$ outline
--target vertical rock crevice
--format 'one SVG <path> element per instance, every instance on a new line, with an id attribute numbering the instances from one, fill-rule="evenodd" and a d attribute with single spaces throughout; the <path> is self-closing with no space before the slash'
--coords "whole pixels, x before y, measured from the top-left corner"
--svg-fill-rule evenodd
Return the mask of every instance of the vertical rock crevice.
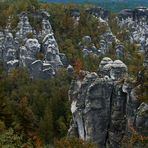
<path id="1" fill-rule="evenodd" d="M 97 144 L 98 147 L 105 148 L 107 147 L 112 148 L 119 148 L 123 145 L 123 141 L 126 136 L 129 137 L 128 133 L 132 133 L 129 127 L 129 122 L 133 126 L 135 121 L 136 128 L 140 131 L 140 128 L 147 128 L 147 121 L 146 119 L 147 115 L 143 116 L 143 112 L 145 113 L 148 109 L 147 104 L 141 104 L 137 101 L 135 92 L 136 92 L 134 87 L 131 87 L 131 84 L 126 81 L 125 77 L 127 77 L 127 66 L 123 62 L 119 60 L 113 61 L 109 58 L 105 57 L 102 60 L 99 66 L 98 74 L 94 73 L 86 72 L 83 71 L 83 78 L 75 80 L 75 87 L 71 87 L 69 93 L 70 91 L 69 97 L 72 102 L 72 109 L 74 104 L 76 109 L 72 111 L 74 123 L 78 125 L 78 135 L 81 139 L 91 141 Z M 69 130 L 69 135 L 75 136 Z"/>

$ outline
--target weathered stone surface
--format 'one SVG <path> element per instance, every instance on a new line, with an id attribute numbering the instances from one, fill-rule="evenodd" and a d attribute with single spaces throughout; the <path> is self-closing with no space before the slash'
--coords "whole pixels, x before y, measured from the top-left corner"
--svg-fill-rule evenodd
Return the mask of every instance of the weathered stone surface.
<path id="1" fill-rule="evenodd" d="M 131 127 L 135 127 L 137 131 L 141 134 L 146 134 L 145 132 L 148 125 L 147 114 L 147 104 L 144 103 L 140 105 L 139 101 L 137 97 L 137 88 L 133 87 L 133 85 L 127 81 L 126 81 L 125 77 L 128 71 L 127 67 L 122 61 L 118 60 L 112 61 L 109 57 L 104 57 L 99 66 L 100 71 L 98 71 L 98 76 L 96 73 L 92 73 L 84 71 L 80 72 L 80 77 L 72 81 L 71 86 L 69 92 L 69 98 L 71 101 L 71 110 L 73 117 L 73 121 L 69 131 L 68 136 L 75 136 L 80 138 L 84 140 L 90 140 L 96 143 L 98 147 L 102 147 L 119 148 L 123 146 L 123 139 L 129 136 L 131 132 Z"/>
<path id="2" fill-rule="evenodd" d="M 25 46 L 27 49 L 28 55 L 33 58 L 35 59 L 37 54 L 40 50 L 40 44 L 39 44 L 37 39 L 28 39 L 25 44 Z"/>
<path id="3" fill-rule="evenodd" d="M 89 36 L 84 36 L 82 39 L 83 44 L 85 45 L 89 45 L 91 42 L 91 37 Z"/>
<path id="4" fill-rule="evenodd" d="M 69 64 L 65 54 L 63 53 L 59 53 L 59 56 L 61 61 L 65 68 L 66 66 L 67 68 L 68 64 Z"/>
<path id="5" fill-rule="evenodd" d="M 99 65 L 98 72 L 98 74 L 104 75 L 105 72 L 106 74 L 106 68 L 103 67 L 108 64 L 112 64 L 113 62 L 110 58 L 106 57 L 104 57 L 101 61 Z"/>
<path id="6" fill-rule="evenodd" d="M 141 103 L 137 110 L 135 122 L 136 122 L 135 125 L 136 123 L 136 128 L 140 134 L 145 135 L 143 136 L 148 136 L 147 130 L 148 128 L 148 104 L 147 104 L 143 102 L 144 103 Z"/>
<path id="7" fill-rule="evenodd" d="M 67 71 L 70 77 L 71 75 L 71 78 L 74 74 L 74 69 L 72 65 L 68 65 L 67 70 Z"/>
<path id="8" fill-rule="evenodd" d="M 51 25 L 48 19 L 49 19 L 49 14 L 46 13 L 48 12 L 42 12 L 43 17 L 42 24 L 42 35 L 44 35 L 44 36 L 48 34 L 53 33 Z"/>
<path id="9" fill-rule="evenodd" d="M 34 13 L 30 14 L 23 12 L 19 15 L 19 19 L 20 19 L 16 29 L 15 30 L 14 37 L 11 32 L 11 27 L 10 20 L 8 20 L 8 24 L 5 29 L 4 32 L 0 32 L 0 62 L 2 62 L 6 70 L 9 72 L 13 69 L 17 67 L 23 68 L 27 68 L 29 72 L 31 77 L 34 79 L 47 79 L 52 77 L 55 76 L 55 72 L 60 68 L 63 67 L 68 68 L 66 67 L 70 64 L 68 62 L 65 54 L 59 52 L 58 44 L 57 44 L 49 19 L 50 16 L 47 11 L 43 11 L 32 12 Z M 40 31 L 33 29 L 36 27 L 30 25 L 29 19 L 28 15 L 32 15 L 32 18 L 40 20 L 43 23 L 39 25 L 43 26 L 42 27 Z M 43 60 L 38 60 L 41 59 Z"/>
<path id="10" fill-rule="evenodd" d="M 127 33 L 128 31 L 127 41 L 130 41 L 132 43 L 140 44 L 140 52 L 145 52 L 147 50 L 146 39 L 147 41 L 148 24 L 147 19 L 148 21 L 148 8 L 144 7 L 139 7 L 132 10 L 130 9 L 125 9 L 120 12 L 118 16 L 118 23 L 121 28 L 123 27 L 126 28 Z"/>
<path id="11" fill-rule="evenodd" d="M 128 69 L 126 65 L 121 61 L 119 60 L 115 60 L 112 64 L 112 69 L 111 67 L 110 75 L 113 80 L 118 80 L 122 78 L 123 80 L 124 78 L 127 74 L 127 69 Z"/>
<path id="12" fill-rule="evenodd" d="M 117 59 L 123 60 L 124 58 L 124 46 L 120 44 L 118 44 L 118 46 L 117 44 L 115 48 L 116 50 L 116 55 Z"/>
<path id="13" fill-rule="evenodd" d="M 30 69 L 31 73 L 31 75 L 33 79 L 41 79 L 39 78 L 45 79 L 53 77 L 55 74 L 55 72 L 52 66 L 50 65 L 52 64 L 44 63 L 40 60 L 37 60 L 33 62 L 30 67 L 31 67 L 31 71 Z"/>
<path id="14" fill-rule="evenodd" d="M 18 31 L 16 33 L 16 39 L 18 40 L 22 39 L 26 39 L 28 34 L 33 32 L 31 25 L 30 25 L 28 17 L 26 12 L 22 12 L 19 16 L 20 21 L 19 22 L 17 28 Z"/>
<path id="15" fill-rule="evenodd" d="M 87 9 L 86 12 L 87 13 L 90 15 L 94 16 L 98 18 L 100 17 L 105 20 L 108 19 L 109 13 L 108 11 L 103 9 L 104 8 L 99 7 L 95 7 L 93 8 Z"/>
<path id="16" fill-rule="evenodd" d="M 51 34 L 47 34 L 44 38 L 42 42 L 43 46 L 43 52 L 47 53 L 46 52 L 49 45 L 50 46 L 55 49 L 56 53 L 59 53 L 59 51 L 57 43 L 54 37 L 53 33 L 49 33 Z"/>
<path id="17" fill-rule="evenodd" d="M 19 66 L 19 61 L 15 59 L 16 60 L 11 60 L 7 62 L 7 71 L 10 72 Z"/>
<path id="18" fill-rule="evenodd" d="M 67 10 L 69 9 L 65 9 L 65 12 L 73 18 L 75 26 L 76 25 L 77 25 L 80 19 L 80 10 L 77 8 L 73 8 L 71 9 Z"/>

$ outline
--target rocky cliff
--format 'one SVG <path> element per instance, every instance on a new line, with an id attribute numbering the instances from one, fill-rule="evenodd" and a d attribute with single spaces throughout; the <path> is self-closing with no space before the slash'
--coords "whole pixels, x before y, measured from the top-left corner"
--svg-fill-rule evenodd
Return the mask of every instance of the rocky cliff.
<path id="1" fill-rule="evenodd" d="M 128 147 L 129 142 L 131 137 L 135 134 L 140 137 L 147 137 L 148 119 L 148 104 L 139 101 L 137 91 L 140 85 L 136 86 L 131 83 L 128 79 L 128 69 L 126 65 L 122 61 L 118 60 L 113 61 L 109 58 L 105 57 L 102 60 L 99 66 L 98 74 L 94 72 L 82 71 L 79 77 L 73 80 L 69 92 L 69 98 L 71 102 L 71 110 L 73 118 L 68 134 L 68 136 L 75 136 L 80 138 L 84 140 L 92 141 L 97 144 L 97 146 L 102 148 L 105 147 L 115 148 L 124 147 Z M 137 142 L 137 146 L 136 144 L 135 147 L 146 147 L 144 146 Z"/>
<path id="2" fill-rule="evenodd" d="M 13 30 L 11 29 L 9 21 L 14 18 L 9 17 L 8 24 L 6 27 L 6 29 L 0 32 L 0 60 L 3 64 L 8 73 L 12 71 L 14 69 L 19 67 L 20 68 L 27 68 L 30 74 L 33 79 L 45 79 L 53 77 L 56 73 L 56 72 L 59 68 L 63 67 L 67 68 L 68 66 L 67 58 L 66 58 L 65 54 L 59 52 L 58 44 L 57 43 L 50 23 L 49 20 L 50 15 L 45 11 L 41 11 L 37 12 L 33 13 L 35 14 L 30 14 L 23 12 L 17 17 L 19 17 L 19 21 L 17 27 Z M 29 14 L 35 20 L 37 19 L 41 21 L 40 22 L 41 27 L 38 32 L 36 29 L 35 31 L 35 27 L 30 25 Z"/>

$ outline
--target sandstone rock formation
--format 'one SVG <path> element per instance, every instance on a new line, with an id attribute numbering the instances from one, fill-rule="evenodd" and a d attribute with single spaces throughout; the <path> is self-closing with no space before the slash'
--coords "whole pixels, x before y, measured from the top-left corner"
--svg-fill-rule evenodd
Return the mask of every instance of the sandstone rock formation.
<path id="1" fill-rule="evenodd" d="M 148 38 L 147 40 L 148 34 L 148 8 L 144 7 L 138 7 L 133 10 L 129 9 L 125 9 L 120 12 L 118 16 L 118 23 L 121 28 L 126 28 L 126 29 L 128 33 L 128 41 L 129 39 L 130 43 L 134 43 L 138 45 L 140 45 L 139 48 L 139 52 L 144 54 L 145 58 L 145 60 L 148 54 Z"/>
<path id="2" fill-rule="evenodd" d="M 112 61 L 110 58 L 106 57 L 101 61 L 98 71 L 98 74 L 93 72 L 82 71 L 79 78 L 73 80 L 69 92 L 69 98 L 71 102 L 71 109 L 73 120 L 72 118 L 71 126 L 68 133 L 68 136 L 75 136 L 81 138 L 81 139 L 95 142 L 100 148 L 106 147 L 115 148 L 119 148 L 123 146 L 123 141 L 125 137 L 130 137 L 128 133 L 132 134 L 131 127 L 135 129 L 138 134 L 148 136 L 145 130 L 148 126 L 147 114 L 148 108 L 146 103 L 140 104 L 137 98 L 136 92 L 136 88 L 133 87 L 126 79 L 128 75 L 128 69 L 126 65 L 122 61 L 118 60 Z"/>
<path id="3" fill-rule="evenodd" d="M 109 15 L 109 12 L 101 7 L 96 7 L 88 9 L 86 11 L 87 15 L 88 14 L 98 18 L 100 17 L 101 18 L 104 20 L 107 20 Z"/>
<path id="4" fill-rule="evenodd" d="M 42 20 L 41 21 L 41 31 L 36 31 L 34 27 L 30 25 L 30 21 L 27 13 L 26 12 L 22 12 L 19 16 L 19 22 L 13 34 L 10 32 L 12 31 L 10 27 L 11 25 L 9 24 L 4 32 L 0 32 L 0 60 L 3 64 L 6 70 L 9 72 L 17 67 L 24 68 L 24 67 L 28 69 L 30 74 L 31 78 L 36 79 L 46 79 L 54 76 L 55 74 L 58 69 L 63 67 L 67 68 L 69 64 L 65 55 L 65 54 L 59 52 L 58 44 L 57 43 L 50 23 L 49 20 L 50 15 L 47 12 L 42 10 L 38 12 L 34 12 L 34 14 L 29 14 L 36 19 Z"/>

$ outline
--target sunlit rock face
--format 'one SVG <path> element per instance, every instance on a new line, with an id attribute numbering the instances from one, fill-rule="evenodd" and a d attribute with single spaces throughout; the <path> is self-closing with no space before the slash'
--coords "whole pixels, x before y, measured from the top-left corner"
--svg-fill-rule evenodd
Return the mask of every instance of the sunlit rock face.
<path id="1" fill-rule="evenodd" d="M 35 58 L 36 58 L 37 53 L 40 51 L 40 44 L 39 44 L 37 39 L 28 39 L 25 44 L 26 49 L 27 47 L 28 54 L 30 57 Z"/>
<path id="2" fill-rule="evenodd" d="M 70 87 L 69 92 L 69 98 L 71 102 L 71 110 L 73 118 L 71 124 L 70 128 L 68 132 L 68 136 L 75 136 L 80 138 L 84 140 L 89 140 L 94 142 L 100 147 L 104 147 L 118 148 L 122 147 L 122 140 L 130 135 L 126 134 L 131 132 L 131 126 L 136 129 L 139 129 L 138 133 L 143 132 L 147 126 L 148 128 L 147 122 L 146 115 L 140 116 L 139 109 L 141 113 L 142 112 L 146 112 L 147 108 L 147 104 L 141 105 L 137 98 L 136 90 L 127 80 L 126 82 L 125 75 L 127 78 L 128 69 L 126 65 L 122 61 L 118 60 L 112 61 L 110 58 L 106 57 L 100 62 L 99 67 L 98 74 L 94 72 L 90 72 L 84 71 L 81 72 L 81 77 L 73 80 Z M 141 126 L 142 130 L 139 130 Z"/>
<path id="3" fill-rule="evenodd" d="M 43 11 L 39 11 L 32 13 L 34 14 L 28 14 L 27 12 L 23 12 L 19 15 L 19 21 L 17 26 L 12 35 L 11 30 L 11 25 L 9 22 L 4 31 L 5 32 L 0 32 L 0 60 L 4 65 L 5 69 L 9 72 L 18 67 L 23 68 L 27 68 L 30 74 L 31 78 L 36 79 L 45 79 L 49 78 L 54 77 L 59 68 L 67 68 L 69 64 L 65 55 L 65 54 L 59 52 L 58 44 L 57 43 L 49 20 L 50 16 L 48 12 L 41 10 Z M 31 26 L 30 19 L 29 15 L 31 15 L 32 19 L 36 19 L 40 20 L 41 24 L 40 23 L 41 29 L 40 31 L 36 30 L 35 31 L 35 26 Z"/>

